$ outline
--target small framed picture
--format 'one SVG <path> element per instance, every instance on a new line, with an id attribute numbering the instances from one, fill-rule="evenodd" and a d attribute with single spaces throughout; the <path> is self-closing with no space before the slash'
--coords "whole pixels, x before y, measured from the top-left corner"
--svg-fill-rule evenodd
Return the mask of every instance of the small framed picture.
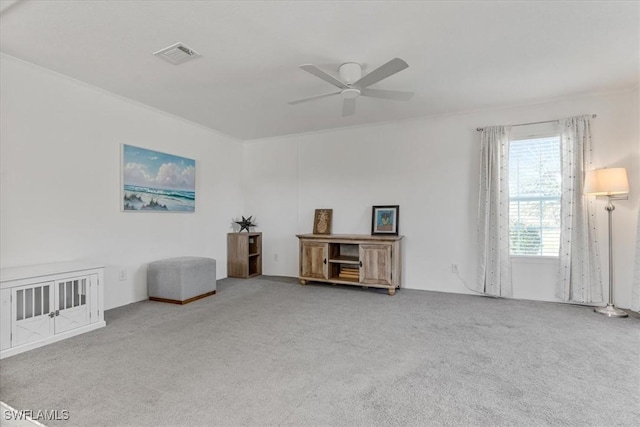
<path id="1" fill-rule="evenodd" d="M 388 206 L 372 206 L 372 235 L 398 235 L 399 211 L 399 205 L 392 205 Z"/>
<path id="2" fill-rule="evenodd" d="M 332 218 L 332 209 L 316 209 L 314 219 L 313 234 L 331 234 Z"/>

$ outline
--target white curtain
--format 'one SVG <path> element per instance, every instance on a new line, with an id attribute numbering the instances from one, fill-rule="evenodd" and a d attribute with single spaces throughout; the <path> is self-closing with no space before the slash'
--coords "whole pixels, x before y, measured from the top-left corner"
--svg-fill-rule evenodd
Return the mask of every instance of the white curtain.
<path id="1" fill-rule="evenodd" d="M 508 174 L 509 138 L 509 128 L 502 126 L 486 127 L 481 133 L 481 164 L 478 225 L 479 248 L 478 271 L 476 285 L 477 291 L 492 295 L 509 297 L 512 295 L 509 244 L 509 197 Z"/>
<path id="2" fill-rule="evenodd" d="M 561 134 L 561 164 L 562 176 L 560 249 L 559 253 L 560 265 L 559 278 L 556 288 L 556 296 L 564 301 L 589 303 L 602 301 L 602 287 L 599 250 L 596 231 L 596 223 L 594 197 L 583 195 L 584 178 L 586 170 L 593 170 L 592 159 L 590 117 L 585 115 L 560 120 Z"/>
<path id="3" fill-rule="evenodd" d="M 631 309 L 635 311 L 640 312 L 640 208 L 638 214 L 637 232 L 636 238 L 635 269 L 633 282 L 632 287 L 632 300 Z"/>

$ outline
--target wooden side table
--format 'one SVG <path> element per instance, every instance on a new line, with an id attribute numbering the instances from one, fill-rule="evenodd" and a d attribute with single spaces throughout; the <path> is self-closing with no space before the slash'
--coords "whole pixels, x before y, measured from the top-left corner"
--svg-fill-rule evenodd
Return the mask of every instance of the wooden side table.
<path id="1" fill-rule="evenodd" d="M 227 277 L 248 278 L 258 276 L 262 274 L 262 232 L 239 232 L 237 233 L 228 233 L 227 240 Z"/>

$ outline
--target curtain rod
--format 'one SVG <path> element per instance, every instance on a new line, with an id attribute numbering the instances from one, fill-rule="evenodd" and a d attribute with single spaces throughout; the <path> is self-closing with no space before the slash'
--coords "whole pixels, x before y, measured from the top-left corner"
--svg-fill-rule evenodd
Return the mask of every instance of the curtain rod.
<path id="1" fill-rule="evenodd" d="M 515 127 L 519 126 L 532 125 L 538 124 L 549 123 L 557 122 L 560 120 L 550 120 L 546 121 L 542 121 L 525 123 L 511 125 L 509 126 Z M 482 131 L 485 129 L 480 127 L 475 129 L 478 131 Z M 592 114 L 591 116 L 592 118 L 596 118 L 597 116 L 596 114 Z"/>

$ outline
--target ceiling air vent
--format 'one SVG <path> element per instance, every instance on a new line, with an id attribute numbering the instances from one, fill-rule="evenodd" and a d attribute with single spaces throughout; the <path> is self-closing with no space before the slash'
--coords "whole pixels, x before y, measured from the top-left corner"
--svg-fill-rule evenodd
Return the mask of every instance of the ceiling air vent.
<path id="1" fill-rule="evenodd" d="M 199 53 L 180 42 L 157 51 L 152 54 L 172 64 L 177 65 L 196 58 L 201 56 Z"/>

